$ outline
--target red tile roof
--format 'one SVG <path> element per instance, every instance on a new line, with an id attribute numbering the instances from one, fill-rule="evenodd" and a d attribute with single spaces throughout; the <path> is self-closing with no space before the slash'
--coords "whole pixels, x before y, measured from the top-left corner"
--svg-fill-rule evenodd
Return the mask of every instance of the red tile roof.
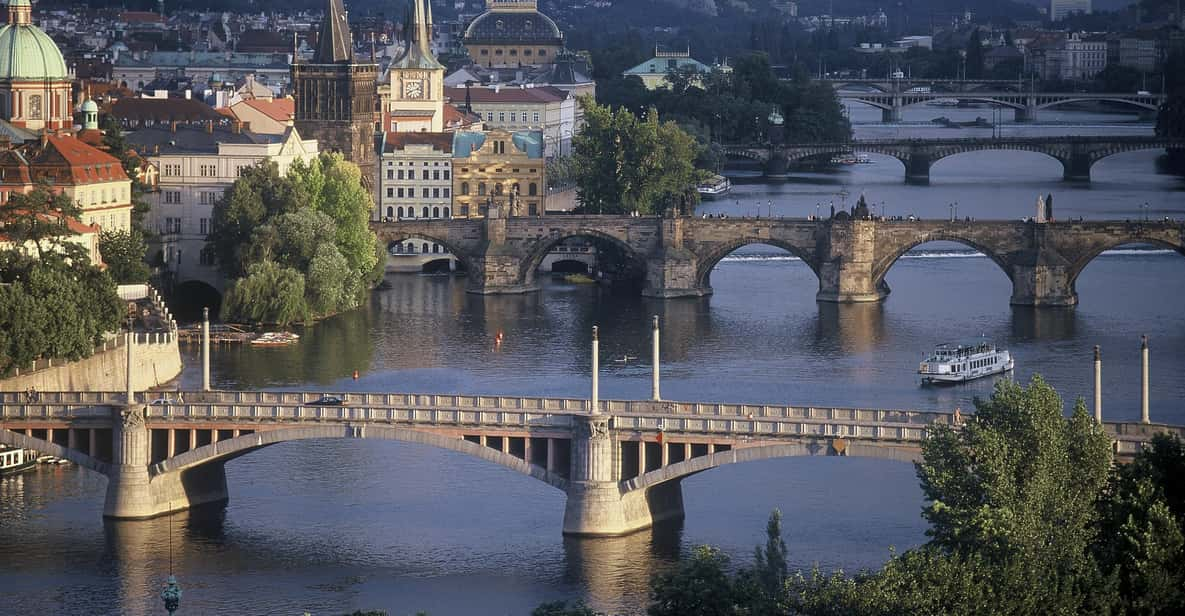
<path id="1" fill-rule="evenodd" d="M 289 98 L 282 98 L 270 100 L 254 99 L 245 100 L 241 103 L 249 106 L 278 122 L 284 123 L 290 120 L 294 117 L 294 100 Z"/>
<path id="2" fill-rule="evenodd" d="M 49 135 L 43 148 L 39 142 L 30 157 L 30 165 L 35 171 L 34 175 L 41 176 L 43 171 L 52 171 L 55 166 L 59 169 L 66 167 L 69 171 L 69 178 L 60 173 L 55 173 L 55 181 L 80 185 L 101 182 L 129 180 L 120 161 L 115 157 L 73 137 Z"/>

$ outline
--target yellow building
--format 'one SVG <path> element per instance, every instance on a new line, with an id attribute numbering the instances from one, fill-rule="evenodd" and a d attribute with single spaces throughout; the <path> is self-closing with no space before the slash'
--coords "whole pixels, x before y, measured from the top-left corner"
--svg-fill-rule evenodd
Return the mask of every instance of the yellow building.
<path id="1" fill-rule="evenodd" d="M 485 217 L 490 207 L 497 207 L 508 216 L 536 216 L 545 213 L 545 160 L 543 156 L 543 134 L 539 131 L 518 131 L 491 130 L 485 133 L 469 132 L 458 132 L 454 134 L 452 150 L 453 188 L 453 217 L 467 218 Z"/>
<path id="2" fill-rule="evenodd" d="M 463 38 L 464 45 L 473 61 L 483 67 L 515 67 L 550 64 L 556 61 L 564 47 L 563 35 L 554 21 L 538 11 L 536 0 L 487 0 L 487 10 L 473 20 L 465 30 Z"/>

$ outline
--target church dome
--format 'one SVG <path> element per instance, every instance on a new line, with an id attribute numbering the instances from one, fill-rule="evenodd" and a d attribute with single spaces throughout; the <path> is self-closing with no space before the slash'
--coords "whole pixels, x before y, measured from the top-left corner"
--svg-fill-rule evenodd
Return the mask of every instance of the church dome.
<path id="1" fill-rule="evenodd" d="M 562 44 L 563 35 L 553 20 L 537 11 L 510 11 L 490 10 L 478 16 L 465 31 L 464 40 L 468 44 L 558 45 Z"/>
<path id="2" fill-rule="evenodd" d="M 42 30 L 31 24 L 29 17 L 30 4 L 28 0 L 12 0 L 8 3 L 9 17 L 8 23 L 0 27 L 0 80 L 11 80 L 52 81 L 69 80 L 69 74 L 63 57 L 56 43 Z"/>

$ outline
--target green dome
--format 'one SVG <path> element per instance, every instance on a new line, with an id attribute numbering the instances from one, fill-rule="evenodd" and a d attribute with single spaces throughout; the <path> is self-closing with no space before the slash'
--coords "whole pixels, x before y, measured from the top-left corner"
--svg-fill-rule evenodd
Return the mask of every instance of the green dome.
<path id="1" fill-rule="evenodd" d="M 69 75 L 63 57 L 58 47 L 51 38 L 36 26 L 5 24 L 0 30 L 0 80 L 69 80 Z"/>
<path id="2" fill-rule="evenodd" d="M 85 113 L 98 113 L 99 109 L 97 104 L 91 99 L 88 99 L 82 104 L 81 111 Z"/>

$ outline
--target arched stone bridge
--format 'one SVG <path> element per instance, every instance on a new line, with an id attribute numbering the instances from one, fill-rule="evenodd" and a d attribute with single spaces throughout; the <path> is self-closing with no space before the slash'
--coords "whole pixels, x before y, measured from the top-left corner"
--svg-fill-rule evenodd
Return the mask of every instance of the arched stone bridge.
<path id="1" fill-rule="evenodd" d="M 902 120 L 901 112 L 904 107 L 938 99 L 957 99 L 963 101 L 988 104 L 1014 109 L 1016 122 L 1034 121 L 1040 110 L 1072 103 L 1087 102 L 1103 102 L 1128 106 L 1139 111 L 1144 119 L 1154 119 L 1159 108 L 1166 98 L 1164 94 L 1090 93 L 1029 93 L 1004 91 L 994 92 L 977 91 L 951 92 L 920 92 L 880 91 L 864 92 L 842 91 L 837 94 L 841 100 L 862 103 L 881 109 L 883 122 L 898 122 Z"/>
<path id="2" fill-rule="evenodd" d="M 539 288 L 536 271 L 540 261 L 556 245 L 570 237 L 587 237 L 612 244 L 644 274 L 644 295 L 666 298 L 710 295 L 712 270 L 721 259 L 743 245 L 761 243 L 779 247 L 802 259 L 820 279 L 816 299 L 831 302 L 878 302 L 890 292 L 884 278 L 893 263 L 911 248 L 926 242 L 938 240 L 958 242 L 982 252 L 1001 268 L 1013 284 L 1011 303 L 1018 305 L 1068 306 L 1077 304 L 1076 279 L 1089 262 L 1105 250 L 1130 243 L 1150 243 L 1185 253 L 1185 222 L 1062 222 L 1039 224 L 1020 221 L 909 221 L 766 219 L 722 219 L 555 215 L 551 216 L 372 223 L 372 228 L 385 243 L 419 237 L 442 244 L 467 266 L 469 292 L 488 294 L 531 292 Z"/>
<path id="3" fill-rule="evenodd" d="M 1099 160 L 1118 153 L 1143 150 L 1185 149 L 1185 140 L 1163 139 L 1139 136 L 1088 137 L 1059 136 L 1055 137 L 1037 137 L 957 139 L 862 140 L 845 143 L 791 144 L 776 146 L 733 145 L 725 147 L 726 155 L 745 158 L 779 166 L 824 156 L 845 155 L 855 153 L 875 153 L 893 157 L 901 161 L 905 167 L 906 181 L 913 183 L 929 183 L 931 165 L 944 158 L 966 152 L 990 150 L 1014 150 L 1035 152 L 1047 155 L 1062 163 L 1064 179 L 1068 181 L 1089 181 L 1091 167 Z"/>
<path id="4" fill-rule="evenodd" d="M 649 527 L 654 521 L 683 517 L 681 479 L 722 465 L 793 456 L 859 456 L 901 461 L 916 460 L 929 425 L 953 423 L 950 414 L 910 411 L 651 401 L 603 401 L 598 413 L 590 413 L 589 400 L 416 394 L 346 393 L 343 406 L 309 406 L 322 393 L 254 392 L 184 392 L 185 403 L 170 405 L 125 404 L 122 394 L 43 392 L 37 402 L 27 403 L 22 393 L 0 393 L 0 444 L 62 457 L 108 478 L 104 516 L 115 518 L 147 518 L 203 504 L 226 501 L 229 495 L 224 466 L 229 461 L 276 443 L 325 438 L 377 439 L 419 443 L 471 455 L 541 481 L 567 494 L 563 532 L 578 535 L 620 535 Z M 1183 433 L 1181 428 L 1152 424 L 1106 423 L 1118 457 L 1131 457 L 1155 432 Z"/>

